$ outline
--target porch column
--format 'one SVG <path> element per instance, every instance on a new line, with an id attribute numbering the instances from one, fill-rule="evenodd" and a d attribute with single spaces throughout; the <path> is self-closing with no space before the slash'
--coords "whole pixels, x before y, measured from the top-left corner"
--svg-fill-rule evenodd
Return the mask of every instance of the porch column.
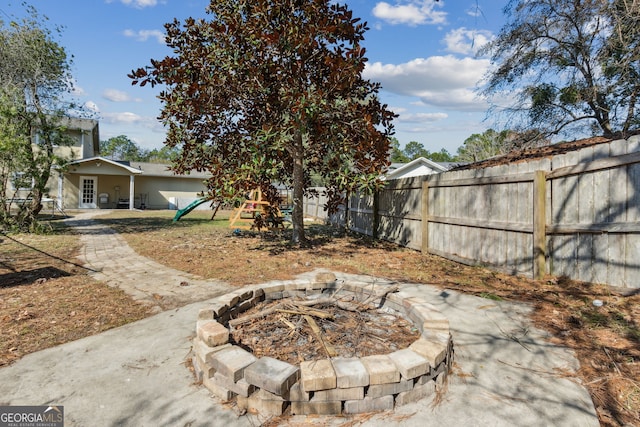
<path id="1" fill-rule="evenodd" d="M 134 186 L 135 180 L 135 175 L 131 174 L 133 175 L 130 175 L 129 197 L 129 209 L 132 210 L 134 209 L 134 197 L 135 191 L 134 193 L 135 184 Z"/>
<path id="2" fill-rule="evenodd" d="M 63 208 L 63 194 L 64 176 L 62 172 L 58 172 L 58 183 L 57 196 L 55 202 L 56 206 L 58 210 L 62 210 Z"/>

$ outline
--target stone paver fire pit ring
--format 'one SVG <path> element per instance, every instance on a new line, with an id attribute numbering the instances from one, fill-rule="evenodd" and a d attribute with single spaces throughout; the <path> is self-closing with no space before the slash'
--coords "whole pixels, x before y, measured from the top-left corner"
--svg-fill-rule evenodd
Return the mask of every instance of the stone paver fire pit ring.
<path id="1" fill-rule="evenodd" d="M 454 353 L 448 320 L 432 305 L 413 294 L 401 290 L 370 301 L 377 307 L 389 309 L 411 322 L 420 332 L 420 337 L 407 348 L 387 354 L 352 358 L 340 357 L 306 361 L 297 366 L 269 357 L 255 357 L 251 352 L 229 342 L 230 332 L 228 322 L 258 303 L 264 301 L 315 296 L 336 291 L 351 293 L 356 301 L 365 301 L 373 295 L 380 295 L 391 285 L 352 280 L 338 281 L 333 273 L 320 273 L 312 280 L 299 280 L 246 287 L 216 298 L 211 305 L 200 310 L 196 324 L 196 336 L 193 341 L 193 365 L 196 376 L 211 393 L 224 401 L 236 399 L 238 409 L 273 416 L 282 415 L 289 407 L 291 415 L 338 415 L 390 410 L 395 407 L 430 397 L 443 383 L 451 367 Z"/>

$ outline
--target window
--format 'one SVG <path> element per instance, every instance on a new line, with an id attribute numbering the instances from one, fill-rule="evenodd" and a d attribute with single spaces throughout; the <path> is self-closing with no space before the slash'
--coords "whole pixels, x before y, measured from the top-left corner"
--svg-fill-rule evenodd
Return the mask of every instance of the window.
<path id="1" fill-rule="evenodd" d="M 13 190 L 18 191 L 31 191 L 35 184 L 35 180 L 24 172 L 14 172 L 11 181 L 12 186 Z"/>

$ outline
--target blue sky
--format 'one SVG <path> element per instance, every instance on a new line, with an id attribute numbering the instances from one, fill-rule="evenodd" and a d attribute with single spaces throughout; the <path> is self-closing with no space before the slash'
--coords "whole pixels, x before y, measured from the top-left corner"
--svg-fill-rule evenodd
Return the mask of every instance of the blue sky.
<path id="1" fill-rule="evenodd" d="M 381 100 L 400 116 L 394 121 L 397 138 L 402 146 L 411 141 L 421 142 L 429 151 L 438 151 L 443 148 L 453 154 L 470 134 L 482 132 L 496 124 L 486 119 L 487 103 L 476 96 L 474 89 L 489 67 L 488 59 L 475 56 L 477 49 L 493 37 L 504 23 L 502 9 L 507 0 L 385 0 L 347 0 L 346 4 L 354 11 L 354 15 L 368 22 L 370 29 L 365 35 L 368 63 L 364 77 L 382 83 Z M 149 64 L 150 59 L 160 59 L 170 53 L 163 42 L 164 24 L 176 18 L 181 21 L 188 17 L 202 17 L 209 0 L 29 0 L 31 4 L 53 24 L 63 26 L 63 33 L 57 40 L 73 57 L 73 72 L 76 88 L 75 98 L 99 115 L 101 140 L 124 134 L 145 149 L 160 148 L 164 139 L 164 130 L 157 120 L 161 105 L 157 99 L 158 88 L 132 86 L 127 74 L 133 69 Z M 0 5 L 0 19 L 24 15 L 20 2 L 11 0 L 9 4 Z"/>

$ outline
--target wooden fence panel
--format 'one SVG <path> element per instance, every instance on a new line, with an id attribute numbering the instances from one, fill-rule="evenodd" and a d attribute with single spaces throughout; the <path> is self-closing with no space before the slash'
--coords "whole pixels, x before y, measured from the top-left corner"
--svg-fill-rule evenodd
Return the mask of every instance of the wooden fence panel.
<path id="1" fill-rule="evenodd" d="M 630 287 L 640 288 L 640 233 L 626 234 L 625 263 L 625 268 L 624 285 Z M 640 223 L 640 163 L 636 163 L 627 166 L 627 195 L 628 199 L 627 208 L 627 222 Z M 634 137 L 630 139 L 627 148 L 628 152 L 640 152 L 640 137 Z"/>
<path id="2" fill-rule="evenodd" d="M 613 223 L 618 222 L 627 222 L 627 205 L 628 207 L 627 185 L 621 185 L 621 183 L 626 182 L 628 176 L 627 172 L 627 168 L 614 168 L 609 171 L 609 181 L 604 191 L 608 192 L 608 204 L 606 212 L 605 222 Z M 620 286 L 625 283 L 625 274 L 624 261 L 626 261 L 626 244 L 627 238 L 625 234 L 607 234 L 607 266 L 605 283 L 619 284 Z M 610 156 L 618 156 L 628 154 L 629 145 L 626 140 L 617 140 L 609 144 Z"/>
<path id="3" fill-rule="evenodd" d="M 354 193 L 350 198 L 350 203 L 348 215 L 348 224 L 350 225 L 351 229 L 365 235 L 373 236 L 373 226 L 374 222 L 373 217 L 374 212 L 373 209 L 373 196 L 369 194 Z"/>
<path id="4" fill-rule="evenodd" d="M 551 212 L 551 224 L 573 224 L 577 223 L 578 190 L 576 192 L 577 182 L 577 176 L 568 176 L 551 180 L 551 185 L 553 189 L 551 203 L 552 207 Z M 577 269 L 577 246 L 573 242 L 574 237 L 570 235 L 554 235 L 550 240 L 552 259 L 550 263 L 552 274 L 572 276 Z M 552 165 L 554 169 L 570 166 L 577 164 L 577 156 L 575 152 L 564 154 L 552 158 Z"/>
<path id="5" fill-rule="evenodd" d="M 612 223 L 609 213 L 609 208 L 611 204 L 611 196 L 609 192 L 613 170 L 622 168 L 617 168 L 613 169 L 606 169 L 592 173 L 592 182 L 593 214 L 591 218 L 592 223 L 598 224 L 607 223 Z M 611 256 L 610 245 L 614 236 L 607 233 L 591 234 L 592 242 L 592 251 L 591 256 L 592 262 L 588 280 L 597 283 L 606 283 L 608 274 Z M 593 147 L 593 161 L 611 157 L 611 144 L 601 144 L 603 145 Z"/>
<path id="6" fill-rule="evenodd" d="M 595 223 L 611 223 L 612 220 L 609 214 L 610 210 L 612 196 L 610 192 L 612 181 L 615 171 L 622 168 L 616 168 L 614 169 L 607 169 L 593 173 L 593 216 L 592 221 Z M 607 283 L 611 254 L 610 246 L 616 237 L 607 233 L 592 234 L 593 251 L 592 254 L 593 263 L 591 271 L 591 281 L 598 283 Z M 614 142 L 606 144 L 602 144 L 593 148 L 593 160 L 604 159 L 613 156 L 612 149 Z"/>
<path id="7" fill-rule="evenodd" d="M 515 214 L 512 218 L 512 221 L 522 224 L 532 224 L 533 220 L 532 214 L 533 208 L 533 203 L 532 199 L 533 191 L 533 182 L 520 182 L 516 184 L 517 188 L 515 197 L 508 203 L 517 204 L 514 210 Z M 528 274 L 532 275 L 532 255 L 533 239 L 531 234 L 521 232 L 515 235 L 515 246 L 514 250 L 515 256 L 513 260 L 515 271 L 519 274 Z M 515 168 L 518 174 L 528 173 L 531 169 L 527 163 L 518 163 Z"/>
<path id="8" fill-rule="evenodd" d="M 305 216 L 321 220 L 329 220 L 329 216 L 327 212 L 324 207 L 326 206 L 327 198 L 323 193 L 324 189 L 323 187 L 314 187 L 311 189 L 317 191 L 318 197 L 309 195 L 305 196 L 303 203 L 304 211 Z M 330 221 L 335 221 L 337 217 L 335 217 Z"/>
<path id="9" fill-rule="evenodd" d="M 422 217 L 422 180 L 413 178 L 402 180 L 396 180 L 389 183 L 379 194 L 378 210 L 379 216 L 379 224 L 378 237 L 385 240 L 395 242 L 401 245 L 415 249 L 421 249 L 422 243 L 421 223 Z"/>
<path id="10" fill-rule="evenodd" d="M 594 205 L 594 175 L 600 172 L 580 174 L 577 177 L 577 224 L 589 224 L 593 223 L 595 218 Z M 590 233 L 577 234 L 577 254 L 576 263 L 577 267 L 576 276 L 579 280 L 593 282 L 594 240 L 594 235 Z M 588 147 L 577 152 L 578 164 L 587 163 L 593 161 L 593 147 Z"/>
<path id="11" fill-rule="evenodd" d="M 509 184 L 495 185 L 492 194 L 491 210 L 489 215 L 490 219 L 502 222 L 509 222 L 509 213 L 512 203 L 510 202 L 504 203 L 508 200 Z M 495 254 L 494 261 L 495 265 L 501 269 L 507 269 L 507 242 L 509 233 L 505 232 L 500 232 L 493 244 L 495 247 Z M 509 169 L 508 165 L 502 165 L 495 169 L 498 176 L 508 175 Z"/>
<path id="12" fill-rule="evenodd" d="M 379 237 L 411 248 L 424 250 L 461 262 L 486 264 L 508 272 L 532 276 L 544 267 L 549 274 L 614 285 L 640 288 L 640 136 L 605 144 L 601 144 L 545 159 L 477 170 L 465 170 L 389 182 L 375 199 L 371 196 L 352 196 L 347 210 L 351 229 L 371 235 L 376 224 Z M 345 211 L 341 210 L 334 218 L 344 221 Z M 536 213 L 534 218 L 534 194 L 537 194 Z M 423 181 L 428 194 L 423 195 Z M 428 205 L 423 213 L 423 199 Z"/>

